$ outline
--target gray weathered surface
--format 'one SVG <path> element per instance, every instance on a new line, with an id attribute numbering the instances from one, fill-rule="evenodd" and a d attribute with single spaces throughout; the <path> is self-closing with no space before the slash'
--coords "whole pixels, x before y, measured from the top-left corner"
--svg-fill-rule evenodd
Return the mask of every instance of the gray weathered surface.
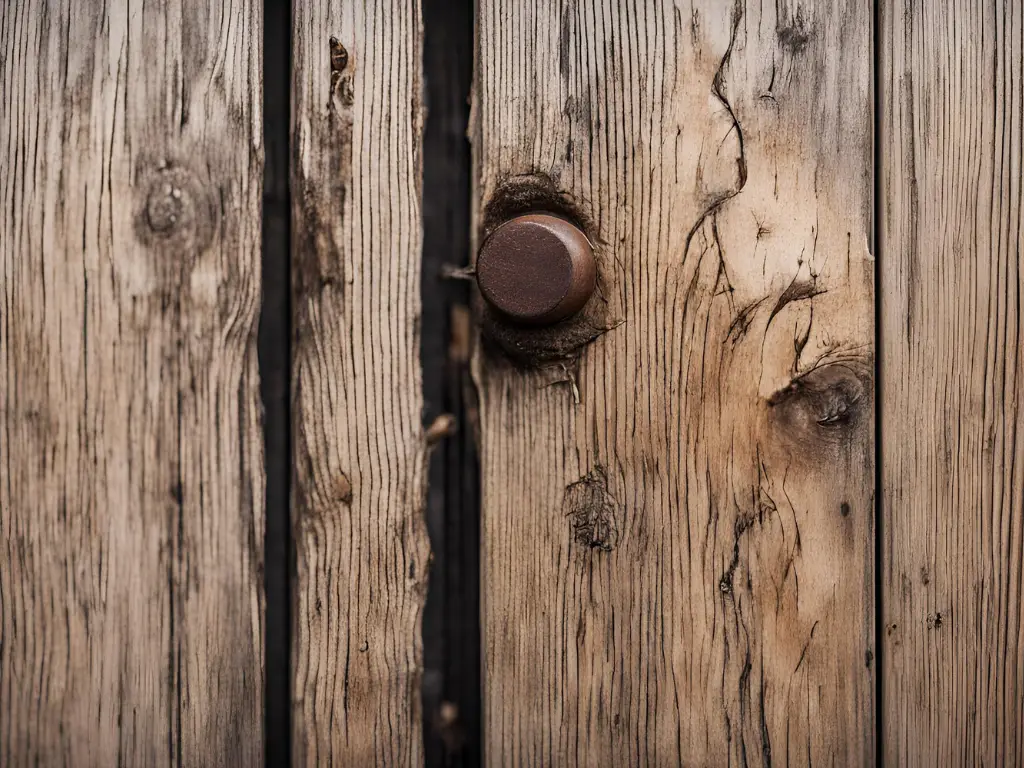
<path id="1" fill-rule="evenodd" d="M 293 110 L 294 139 L 293 194 L 294 430 L 295 475 L 293 521 L 297 555 L 293 641 L 295 765 L 418 765 L 423 759 L 419 684 L 422 668 L 421 616 L 426 586 L 429 551 L 424 517 L 426 441 L 421 421 L 423 408 L 419 348 L 421 228 L 420 187 L 422 30 L 419 3 L 400 0 L 351 3 L 338 0 L 299 0 L 294 7 Z"/>
<path id="2" fill-rule="evenodd" d="M 484 735 L 490 765 L 865 764 L 873 757 L 873 477 L 871 185 L 871 9 L 862 2 L 767 3 L 482 1 L 479 5 L 474 141 L 481 232 L 522 207 L 554 207 L 586 220 L 601 265 L 601 297 L 587 310 L 587 323 L 536 336 L 490 324 L 486 335 L 535 363 L 600 328 L 609 328 L 573 359 L 548 360 L 532 371 L 483 348 L 475 362 L 481 401 L 483 512 Z"/>
<path id="3" fill-rule="evenodd" d="M 1024 765 L 1024 369 L 1021 296 L 1024 289 L 1024 205 L 1022 201 L 1024 105 L 1024 9 L 1019 2 L 954 3 L 947 0 L 917 0 L 905 3 L 883 2 L 881 42 L 882 297 L 883 493 L 884 723 L 880 724 L 887 765 Z"/>
<path id="4" fill-rule="evenodd" d="M 0 552 L 0 765 L 261 765 L 263 468 L 255 339 L 260 297 L 261 95 L 261 4 L 252 2 L 229 4 L 199 0 L 139 4 L 30 1 L 0 5 L 0 81 L 4 105 L 0 119 Z"/>

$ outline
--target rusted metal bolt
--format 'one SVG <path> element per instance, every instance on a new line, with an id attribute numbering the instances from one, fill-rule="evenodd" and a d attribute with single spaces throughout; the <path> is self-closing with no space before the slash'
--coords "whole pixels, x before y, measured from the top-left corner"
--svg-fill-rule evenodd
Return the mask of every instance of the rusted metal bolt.
<path id="1" fill-rule="evenodd" d="M 592 295 L 596 285 L 597 270 L 591 244 L 583 232 L 567 220 L 550 214 L 532 213 L 512 218 L 495 229 L 482 245 L 476 262 L 476 278 L 483 297 L 497 312 L 518 323 L 537 325 L 553 324 L 580 311 Z"/>

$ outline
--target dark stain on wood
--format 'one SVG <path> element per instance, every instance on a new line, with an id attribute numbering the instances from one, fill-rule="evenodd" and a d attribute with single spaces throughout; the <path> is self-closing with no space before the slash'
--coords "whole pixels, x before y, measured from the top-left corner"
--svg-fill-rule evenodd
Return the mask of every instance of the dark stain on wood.
<path id="1" fill-rule="evenodd" d="M 348 64 L 349 58 L 347 50 L 340 42 L 337 38 L 332 36 L 329 41 L 330 51 L 330 61 L 332 74 L 339 74 L 345 70 Z"/>
<path id="2" fill-rule="evenodd" d="M 219 225 L 220 214 L 216 196 L 209 191 L 196 174 L 186 167 L 173 162 L 162 163 L 155 167 L 142 160 L 138 173 L 141 198 L 137 200 L 134 224 L 134 231 L 138 240 L 149 248 L 169 256 L 193 258 L 207 249 L 212 241 Z M 176 270 L 182 265 L 179 259 L 173 264 Z"/>
<path id="3" fill-rule="evenodd" d="M 567 83 L 569 78 L 571 27 L 572 20 L 571 15 L 573 9 L 572 5 L 567 5 L 563 8 L 560 20 L 559 39 L 559 71 L 563 81 Z"/>
<path id="4" fill-rule="evenodd" d="M 872 415 L 872 368 L 869 360 L 843 360 L 832 363 L 824 364 L 796 377 L 788 387 L 767 398 L 770 420 L 778 428 L 780 436 L 810 465 L 819 460 L 822 450 L 832 452 L 839 448 L 853 446 L 855 437 L 864 429 L 869 428 Z"/>
<path id="5" fill-rule="evenodd" d="M 480 322 L 484 341 L 483 350 L 499 358 L 503 357 L 514 365 L 526 368 L 533 368 L 559 362 L 570 363 L 578 357 L 583 348 L 611 329 L 607 324 L 604 301 L 596 294 L 579 314 L 551 326 L 535 327 L 515 325 L 478 301 Z"/>
<path id="6" fill-rule="evenodd" d="M 776 29 L 779 42 L 782 48 L 793 54 L 799 54 L 803 52 L 813 37 L 813 30 L 805 18 L 803 9 L 799 7 L 792 18 L 786 21 L 781 20 Z"/>
<path id="7" fill-rule="evenodd" d="M 561 189 L 551 176 L 539 170 L 532 173 L 503 177 L 484 207 L 481 230 L 478 234 L 481 242 L 499 225 L 516 216 L 532 212 L 543 211 L 561 216 L 580 228 L 596 246 L 596 232 L 593 223 L 580 201 L 576 200 L 567 192 Z"/>
<path id="8" fill-rule="evenodd" d="M 347 50 L 336 37 L 331 37 L 329 41 L 330 51 L 331 85 L 332 100 L 336 96 L 343 106 L 350 107 L 354 102 L 354 90 L 352 74 L 349 70 L 349 64 L 350 58 Z"/>
<path id="9" fill-rule="evenodd" d="M 296 298 L 295 342 L 301 343 L 305 315 L 304 298 L 318 296 L 324 291 L 331 290 L 339 301 L 345 293 L 344 247 L 337 239 L 344 230 L 347 199 L 352 182 L 353 126 L 353 109 L 354 97 L 349 55 L 346 48 L 333 36 L 330 40 L 331 60 L 331 101 L 315 132 L 320 138 L 321 150 L 314 161 L 320 167 L 296 180 L 298 210 L 300 215 L 296 216 L 294 238 L 300 247 L 293 249 L 293 294 Z M 293 168 L 300 169 L 305 166 L 297 143 L 294 148 Z"/>

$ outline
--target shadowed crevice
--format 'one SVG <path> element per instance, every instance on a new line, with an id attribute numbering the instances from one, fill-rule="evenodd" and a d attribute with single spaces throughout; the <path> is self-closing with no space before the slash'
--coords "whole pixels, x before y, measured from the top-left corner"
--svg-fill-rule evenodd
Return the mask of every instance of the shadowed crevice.
<path id="1" fill-rule="evenodd" d="M 427 767 L 481 765 L 480 527 L 479 472 L 475 431 L 475 402 L 469 368 L 470 282 L 451 278 L 466 273 L 470 263 L 471 152 L 467 134 L 474 45 L 474 9 L 472 0 L 425 0 L 423 7 L 425 96 L 427 106 L 422 159 L 424 239 L 421 282 L 422 314 L 420 346 L 426 431 L 430 444 L 426 512 L 432 555 L 423 623 L 424 668 L 422 689 L 425 760 Z"/>
<path id="2" fill-rule="evenodd" d="M 263 52 L 263 142 L 265 153 L 262 229 L 262 302 L 258 340 L 260 386 L 264 413 L 264 449 L 266 477 L 264 563 L 265 622 L 264 627 L 264 753 L 266 766 L 289 766 L 291 745 L 291 692 L 290 665 L 291 643 L 292 543 L 289 502 L 291 478 L 291 427 L 290 400 L 291 331 L 290 228 L 291 198 L 289 181 L 291 69 L 291 3 L 287 0 L 266 0 L 264 7 Z"/>

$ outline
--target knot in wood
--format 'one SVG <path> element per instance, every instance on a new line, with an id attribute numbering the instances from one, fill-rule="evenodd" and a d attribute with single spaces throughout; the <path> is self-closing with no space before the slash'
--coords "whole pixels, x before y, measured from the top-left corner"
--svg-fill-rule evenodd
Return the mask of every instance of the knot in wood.
<path id="1" fill-rule="evenodd" d="M 148 246 L 162 250 L 181 253 L 199 253 L 210 244 L 217 225 L 217 210 L 204 186 L 192 172 L 181 166 L 167 166 L 159 169 L 152 175 L 146 188 L 146 195 L 136 220 L 136 232 L 140 240 Z"/>
<path id="2" fill-rule="evenodd" d="M 181 188 L 173 185 L 169 182 L 156 183 L 147 198 L 146 215 L 150 227 L 154 232 L 165 234 L 181 226 L 187 226 L 192 206 L 183 201 L 183 193 Z"/>

